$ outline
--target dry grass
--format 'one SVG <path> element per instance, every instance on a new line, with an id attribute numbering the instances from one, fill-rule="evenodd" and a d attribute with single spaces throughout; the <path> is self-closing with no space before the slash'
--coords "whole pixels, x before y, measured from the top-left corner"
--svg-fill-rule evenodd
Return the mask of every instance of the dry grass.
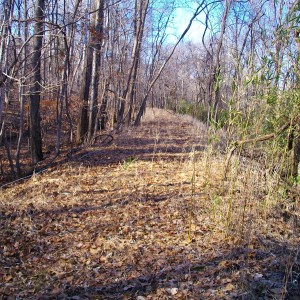
<path id="1" fill-rule="evenodd" d="M 1 233 L 2 245 L 0 249 L 1 279 L 0 294 L 29 299 L 78 297 L 82 299 L 135 299 L 139 296 L 149 299 L 255 299 L 268 296 L 280 299 L 288 291 L 291 300 L 300 283 L 294 277 L 299 275 L 299 260 L 297 249 L 299 242 L 299 207 L 296 199 L 289 199 L 277 183 L 276 178 L 268 176 L 260 164 L 250 160 L 234 157 L 227 181 L 223 180 L 225 157 L 207 144 L 207 127 L 185 117 L 158 110 L 150 110 L 143 120 L 143 126 L 135 130 L 123 132 L 115 139 L 114 144 L 100 149 L 88 149 L 74 156 L 72 160 L 56 168 L 34 176 L 29 180 L 12 186 L 2 191 L 0 198 Z"/>

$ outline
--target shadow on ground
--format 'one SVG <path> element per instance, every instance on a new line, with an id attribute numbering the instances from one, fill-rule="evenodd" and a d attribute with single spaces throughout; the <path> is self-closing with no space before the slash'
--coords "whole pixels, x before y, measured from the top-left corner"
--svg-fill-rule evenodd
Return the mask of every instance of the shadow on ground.
<path id="1" fill-rule="evenodd" d="M 22 291 L 8 281 L 2 291 L 2 299 L 8 299 L 12 295 L 27 299 L 135 299 L 139 296 L 149 299 L 171 299 L 173 294 L 174 299 L 243 299 L 247 300 L 266 299 L 285 299 L 294 300 L 299 299 L 300 281 L 300 255 L 293 247 L 286 242 L 281 242 L 270 237 L 257 237 L 254 243 L 249 247 L 246 241 L 239 241 L 239 247 L 225 241 L 216 247 L 214 252 L 199 247 L 199 237 L 182 246 L 175 246 L 173 256 L 167 255 L 170 244 L 149 256 L 143 256 L 147 248 L 142 244 L 131 263 L 126 260 L 121 265 L 110 263 L 109 266 L 96 260 L 87 266 L 82 265 L 77 261 L 80 257 L 73 257 L 66 256 L 67 250 L 63 247 L 73 247 L 74 245 L 65 245 L 64 237 L 75 231 L 81 233 L 76 229 L 84 219 L 88 220 L 91 213 L 98 212 L 99 221 L 106 210 L 115 208 L 124 209 L 135 203 L 116 199 L 98 206 L 86 204 L 65 206 L 57 209 L 36 209 L 32 203 L 25 210 L 17 212 L 0 211 L 1 220 L 0 225 L 2 234 L 6 235 L 5 245 L 10 245 L 10 249 L 0 248 L 1 263 L 5 270 L 14 269 L 10 274 L 19 273 L 20 278 L 32 269 L 33 275 L 36 264 L 43 270 L 43 265 L 50 267 L 47 262 L 54 251 L 62 253 L 56 260 L 73 261 L 73 270 L 64 272 L 45 269 L 43 276 L 39 273 L 24 279 L 28 288 Z M 155 195 L 144 200 L 147 206 L 153 206 L 161 202 L 167 202 L 174 198 L 175 194 Z M 99 222 L 89 230 L 94 236 L 87 237 L 92 241 L 98 233 L 107 231 L 112 224 Z M 194 254 L 192 259 L 187 259 L 184 250 Z M 67 281 L 68 276 L 78 283 L 75 285 Z M 27 220 L 30 219 L 30 227 L 26 227 Z M 115 235 L 113 229 L 110 234 L 106 237 Z M 21 266 L 26 263 L 26 270 Z M 51 264 L 56 264 L 55 260 Z"/>

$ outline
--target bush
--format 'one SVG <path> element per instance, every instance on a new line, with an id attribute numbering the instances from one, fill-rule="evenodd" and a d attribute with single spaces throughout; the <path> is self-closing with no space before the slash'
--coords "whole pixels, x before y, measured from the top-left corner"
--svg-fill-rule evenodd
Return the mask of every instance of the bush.
<path id="1" fill-rule="evenodd" d="M 190 103 L 183 99 L 179 101 L 176 108 L 176 112 L 180 114 L 186 114 L 191 116 L 203 122 L 207 122 L 208 111 L 206 107 L 203 104 L 199 103 Z"/>

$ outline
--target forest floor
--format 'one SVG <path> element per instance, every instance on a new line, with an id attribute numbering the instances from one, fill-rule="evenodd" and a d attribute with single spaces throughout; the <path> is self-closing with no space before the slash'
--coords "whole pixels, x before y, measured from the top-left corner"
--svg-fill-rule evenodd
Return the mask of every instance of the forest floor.
<path id="1" fill-rule="evenodd" d="M 291 195 L 269 174 L 259 162 L 243 157 L 233 157 L 227 177 L 223 179 L 226 156 L 214 147 L 222 144 L 222 138 L 215 136 L 208 138 L 207 127 L 186 117 L 159 110 L 149 110 L 140 128 L 125 130 L 116 136 L 111 144 L 99 147 L 85 148 L 53 167 L 24 181 L 13 184 L 0 190 L 0 299 L 246 299 L 300 299 L 299 198 L 296 194 Z"/>

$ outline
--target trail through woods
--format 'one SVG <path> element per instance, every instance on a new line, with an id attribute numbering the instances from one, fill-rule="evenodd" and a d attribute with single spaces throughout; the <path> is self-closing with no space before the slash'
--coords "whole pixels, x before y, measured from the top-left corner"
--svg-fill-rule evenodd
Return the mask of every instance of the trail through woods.
<path id="1" fill-rule="evenodd" d="M 226 156 L 207 145 L 207 127 L 188 118 L 159 110 L 149 110 L 140 128 L 125 130 L 116 136 L 110 145 L 87 148 L 75 153 L 67 161 L 29 179 L 2 190 L 0 196 L 0 299 L 81 299 L 296 299 L 300 297 L 299 212 L 298 199 L 280 200 L 281 190 L 275 192 L 272 178 L 266 179 L 265 172 L 257 162 L 241 160 L 239 167 L 233 168 L 225 182 L 222 178 Z M 220 137 L 216 143 L 222 144 Z M 238 161 L 233 159 L 233 165 Z"/>

